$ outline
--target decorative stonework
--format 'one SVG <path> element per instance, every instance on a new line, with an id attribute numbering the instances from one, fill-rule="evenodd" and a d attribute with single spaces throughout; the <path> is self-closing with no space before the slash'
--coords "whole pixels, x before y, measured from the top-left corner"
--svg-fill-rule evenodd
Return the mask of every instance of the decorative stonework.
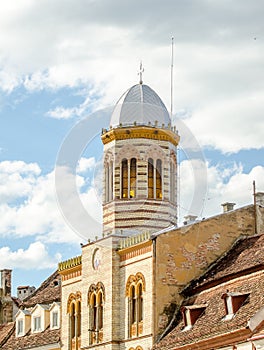
<path id="1" fill-rule="evenodd" d="M 75 257 L 59 263 L 58 266 L 58 271 L 60 272 L 64 270 L 69 269 L 74 267 L 79 266 L 82 264 L 82 255 Z"/>
<path id="2" fill-rule="evenodd" d="M 151 236 L 149 232 L 144 232 L 141 234 L 132 236 L 124 238 L 119 241 L 119 245 L 120 249 L 127 248 L 136 244 L 141 243 L 150 239 L 150 235 Z"/>
<path id="3" fill-rule="evenodd" d="M 176 132 L 175 127 L 162 128 L 158 128 L 150 126 L 151 127 L 143 126 L 136 126 L 132 127 L 127 128 L 123 127 L 108 130 L 103 130 L 101 138 L 104 145 L 114 140 L 120 140 L 140 138 L 150 139 L 157 140 L 168 141 L 177 146 L 179 141 L 179 136 Z"/>

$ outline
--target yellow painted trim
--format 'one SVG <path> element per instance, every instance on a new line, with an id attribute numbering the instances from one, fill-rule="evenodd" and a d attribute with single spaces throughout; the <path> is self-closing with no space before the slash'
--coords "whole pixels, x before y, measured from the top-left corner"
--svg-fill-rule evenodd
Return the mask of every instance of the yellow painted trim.
<path id="1" fill-rule="evenodd" d="M 118 254 L 121 256 L 126 254 L 135 250 L 137 250 L 141 248 L 148 247 L 152 245 L 152 240 L 148 240 L 148 241 L 143 242 L 130 246 L 129 247 L 118 250 Z"/>
<path id="2" fill-rule="evenodd" d="M 151 139 L 155 140 L 168 141 L 177 146 L 180 138 L 179 135 L 170 129 L 149 127 L 143 126 L 132 126 L 130 127 L 121 127 L 109 130 L 104 132 L 101 137 L 102 141 L 104 145 L 114 140 L 120 140 L 140 138 Z"/>
<path id="3" fill-rule="evenodd" d="M 69 267 L 71 268 L 66 268 L 63 270 L 58 271 L 60 275 L 68 275 L 70 273 L 78 271 L 82 271 L 82 265 L 77 265 L 79 266 Z"/>

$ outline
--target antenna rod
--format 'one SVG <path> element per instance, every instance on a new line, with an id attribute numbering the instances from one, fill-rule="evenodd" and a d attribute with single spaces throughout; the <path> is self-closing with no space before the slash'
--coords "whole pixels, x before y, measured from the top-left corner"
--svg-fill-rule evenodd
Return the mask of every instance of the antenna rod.
<path id="1" fill-rule="evenodd" d="M 256 197 L 256 188 L 255 179 L 253 182 L 253 190 L 254 206 L 254 213 L 255 229 L 255 234 L 259 233 L 258 232 L 257 221 L 257 212 Z"/>
<path id="2" fill-rule="evenodd" d="M 174 37 L 172 37 L 171 42 L 171 109 L 170 111 L 171 117 L 172 119 L 173 109 L 173 70 L 174 54 Z"/>

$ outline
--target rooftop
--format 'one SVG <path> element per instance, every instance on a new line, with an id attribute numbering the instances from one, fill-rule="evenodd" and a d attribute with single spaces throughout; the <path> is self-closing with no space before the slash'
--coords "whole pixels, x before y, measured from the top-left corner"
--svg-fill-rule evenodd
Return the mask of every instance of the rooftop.
<path id="1" fill-rule="evenodd" d="M 12 334 L 10 337 L 6 342 L 1 348 L 2 350 L 27 349 L 36 347 L 38 348 L 45 345 L 51 344 L 55 344 L 59 343 L 60 339 L 60 329 L 52 330 L 48 327 L 45 331 L 38 333 L 33 334 L 29 334 L 23 337 L 16 337 L 15 333 L 15 329 L 14 328 Z"/>
<path id="2" fill-rule="evenodd" d="M 110 124 L 112 127 L 116 127 L 120 125 L 125 126 L 132 126 L 135 122 L 139 125 L 144 125 L 157 124 L 157 126 L 168 125 L 172 122 L 166 107 L 161 99 L 154 90 L 153 90 L 147 85 L 142 84 L 138 84 L 133 86 L 124 93 L 119 100 L 116 105 L 112 114 Z"/>
<path id="3" fill-rule="evenodd" d="M 153 349 L 179 349 L 189 344 L 204 341 L 224 335 L 226 336 L 232 332 L 247 332 L 250 337 L 251 333 L 247 326 L 249 321 L 264 304 L 264 296 L 263 292 L 264 284 L 264 254 L 263 250 L 264 238 L 264 234 L 261 235 L 248 237 L 238 240 L 234 246 L 205 273 L 198 279 L 189 285 L 184 291 L 184 295 L 189 295 L 184 301 L 182 306 L 187 306 L 192 308 L 196 306 L 207 304 L 205 310 L 190 329 L 186 329 L 180 311 L 175 319 L 179 320 L 174 329 L 157 344 Z M 232 318 L 225 320 L 226 312 L 224 302 L 222 296 L 226 294 L 232 295 L 249 294 L 245 301 Z"/>
<path id="4" fill-rule="evenodd" d="M 61 299 L 61 289 L 60 285 L 61 277 L 58 272 L 59 271 L 55 271 L 52 275 L 47 278 L 32 294 L 23 300 L 22 305 L 25 307 L 31 307 L 36 305 L 37 304 L 50 304 L 55 301 L 60 301 Z"/>

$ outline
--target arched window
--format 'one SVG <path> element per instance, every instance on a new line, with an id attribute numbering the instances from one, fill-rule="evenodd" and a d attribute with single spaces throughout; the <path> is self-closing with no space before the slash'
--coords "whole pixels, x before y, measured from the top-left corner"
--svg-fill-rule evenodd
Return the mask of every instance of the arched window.
<path id="1" fill-rule="evenodd" d="M 114 188 L 114 174 L 113 167 L 113 163 L 111 160 L 109 167 L 109 200 L 113 200 L 114 196 L 113 194 Z"/>
<path id="2" fill-rule="evenodd" d="M 136 322 L 137 317 L 136 316 L 136 298 L 135 287 L 133 284 L 131 287 L 131 322 L 132 324 Z"/>
<path id="3" fill-rule="evenodd" d="M 154 167 L 153 160 L 154 159 L 150 158 L 148 160 L 148 198 L 154 198 Z"/>
<path id="4" fill-rule="evenodd" d="M 176 202 L 176 163 L 174 159 L 172 159 L 170 163 L 170 201 L 174 203 Z"/>
<path id="5" fill-rule="evenodd" d="M 94 292 L 91 296 L 90 301 L 90 329 L 94 331 L 96 328 L 96 296 Z"/>
<path id="6" fill-rule="evenodd" d="M 156 198 L 158 199 L 162 199 L 162 163 L 160 159 L 158 159 L 156 163 Z"/>
<path id="7" fill-rule="evenodd" d="M 138 294 L 137 292 L 138 296 L 138 320 L 140 323 L 143 319 L 143 290 L 142 283 L 139 283 L 138 286 Z"/>
<path id="8" fill-rule="evenodd" d="M 121 182 L 122 190 L 121 194 L 122 198 L 128 198 L 128 163 L 127 159 L 123 159 L 122 161 L 121 172 Z"/>
<path id="9" fill-rule="evenodd" d="M 71 338 L 72 340 L 75 336 L 75 303 L 72 303 L 70 313 L 70 332 Z"/>
<path id="10" fill-rule="evenodd" d="M 105 164 L 105 201 L 108 202 L 112 200 L 113 198 L 113 163 L 114 162 L 110 161 Z"/>
<path id="11" fill-rule="evenodd" d="M 103 300 L 102 293 L 100 290 L 97 297 L 98 301 L 97 299 L 98 316 L 98 328 L 100 331 L 103 327 Z"/>
<path id="12" fill-rule="evenodd" d="M 130 276 L 127 282 L 126 288 L 126 292 L 128 299 L 128 314 L 129 324 L 128 333 L 128 337 L 134 337 L 143 334 L 143 320 L 144 316 L 143 309 L 143 293 L 145 290 L 145 281 L 144 277 L 141 273 L 137 273 L 135 276 L 133 275 Z"/>
<path id="13" fill-rule="evenodd" d="M 80 348 L 81 340 L 81 294 L 80 292 L 76 292 L 71 294 L 68 299 L 67 312 L 69 316 L 69 349 L 72 350 L 77 350 Z"/>
<path id="14" fill-rule="evenodd" d="M 154 160 L 150 157 L 148 160 L 148 198 L 162 199 L 162 163 L 161 159 Z"/>
<path id="15" fill-rule="evenodd" d="M 137 177 L 137 168 L 136 159 L 134 158 L 133 157 L 130 161 L 130 198 L 132 198 L 136 197 L 136 193 Z"/>
<path id="16" fill-rule="evenodd" d="M 103 341 L 103 332 L 104 314 L 103 309 L 104 311 L 104 287 L 102 283 L 98 282 L 97 285 L 91 285 L 89 289 L 88 295 L 89 315 L 89 341 L 90 345 L 99 343 Z"/>
<path id="17" fill-rule="evenodd" d="M 77 329 L 76 330 L 77 337 L 80 337 L 81 333 L 81 305 L 80 301 L 78 301 L 76 307 L 77 311 L 76 314 L 77 319 L 76 322 Z"/>

